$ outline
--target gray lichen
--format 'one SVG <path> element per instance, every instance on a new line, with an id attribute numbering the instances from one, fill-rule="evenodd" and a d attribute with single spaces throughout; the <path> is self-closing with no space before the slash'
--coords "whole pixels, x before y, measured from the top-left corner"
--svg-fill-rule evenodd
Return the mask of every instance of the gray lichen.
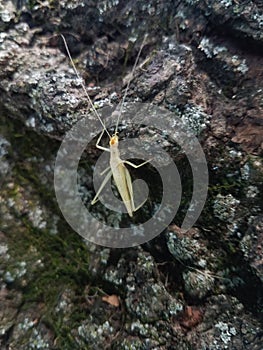
<path id="1" fill-rule="evenodd" d="M 184 272 L 183 275 L 185 289 L 188 295 L 194 298 L 201 299 L 208 295 L 208 293 L 211 293 L 213 289 L 215 283 L 215 279 L 214 278 L 209 271 L 204 270 L 204 271 L 197 272 L 199 271 L 192 271 Z"/>
<path id="2" fill-rule="evenodd" d="M 216 217 L 223 221 L 228 221 L 226 222 L 231 223 L 235 217 L 237 208 L 240 203 L 240 201 L 232 196 L 231 194 L 224 196 L 220 195 L 222 194 L 218 194 L 214 202 L 214 213 Z"/>

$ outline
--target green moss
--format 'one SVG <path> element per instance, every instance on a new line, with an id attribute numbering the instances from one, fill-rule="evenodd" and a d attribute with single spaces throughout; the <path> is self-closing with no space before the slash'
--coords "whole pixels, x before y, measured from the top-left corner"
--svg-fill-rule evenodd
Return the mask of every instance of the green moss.
<path id="1" fill-rule="evenodd" d="M 35 305 L 37 310 L 41 304 L 40 318 L 54 333 L 56 340 L 56 349 L 78 349 L 76 342 L 70 331 L 76 327 L 87 317 L 82 307 L 83 289 L 91 283 L 89 268 L 89 254 L 86 244 L 77 233 L 73 232 L 63 219 L 59 219 L 60 215 L 53 189 L 53 171 L 49 172 L 47 177 L 42 180 L 46 173 L 45 166 L 53 163 L 59 144 L 24 128 L 19 122 L 3 118 L 0 127 L 1 133 L 11 144 L 8 155 L 11 171 L 4 180 L 1 195 L 5 200 L 5 204 L 0 208 L 10 215 L 5 219 L 5 232 L 7 233 L 9 259 L 1 262 L 4 272 L 9 274 L 5 277 L 10 288 L 22 291 L 22 306 L 20 312 L 25 312 Z M 30 213 L 38 207 L 45 212 L 46 228 L 35 227 L 30 219 Z M 65 290 L 72 290 L 71 309 L 66 304 L 64 310 L 57 312 L 56 308 L 62 295 Z M 58 218 L 56 235 L 50 231 L 51 221 L 55 214 Z M 11 200 L 12 204 L 8 204 Z"/>

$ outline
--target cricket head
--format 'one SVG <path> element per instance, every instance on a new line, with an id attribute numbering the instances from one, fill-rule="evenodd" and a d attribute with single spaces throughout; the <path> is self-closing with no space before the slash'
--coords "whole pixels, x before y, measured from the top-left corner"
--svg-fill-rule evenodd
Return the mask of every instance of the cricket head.
<path id="1" fill-rule="evenodd" d="M 110 139 L 109 144 L 111 146 L 119 147 L 118 146 L 118 137 L 115 133 Z"/>

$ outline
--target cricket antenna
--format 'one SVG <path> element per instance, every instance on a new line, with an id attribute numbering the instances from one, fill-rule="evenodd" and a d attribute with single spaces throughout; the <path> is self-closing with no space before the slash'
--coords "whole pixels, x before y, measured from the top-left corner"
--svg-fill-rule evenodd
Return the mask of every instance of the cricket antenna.
<path id="1" fill-rule="evenodd" d="M 104 129 L 108 135 L 110 139 L 111 137 L 106 127 L 97 111 L 94 106 L 93 102 L 92 102 L 90 97 L 84 84 L 82 79 L 79 74 L 74 63 L 71 55 L 65 38 L 63 34 L 60 34 L 61 38 L 62 37 L 66 50 L 67 53 L 74 70 L 75 73 L 77 77 L 80 82 L 82 88 L 87 98 L 93 112 L 96 116 L 100 122 Z"/>
<path id="2" fill-rule="evenodd" d="M 144 38 L 141 45 L 138 53 L 133 67 L 132 70 L 130 79 L 128 81 L 124 94 L 121 104 L 119 114 L 118 112 L 118 116 L 115 129 L 115 134 L 117 133 L 118 127 L 119 124 L 120 118 L 122 114 L 123 109 L 125 100 L 127 96 L 128 91 L 130 86 L 130 84 L 134 76 L 135 70 L 136 70 L 140 55 L 144 45 L 145 41 L 147 37 L 147 34 L 145 34 Z"/>

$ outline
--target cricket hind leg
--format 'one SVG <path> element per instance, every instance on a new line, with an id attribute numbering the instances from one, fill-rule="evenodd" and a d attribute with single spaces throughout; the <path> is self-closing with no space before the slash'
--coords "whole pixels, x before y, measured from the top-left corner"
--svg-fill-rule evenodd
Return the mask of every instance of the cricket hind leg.
<path id="1" fill-rule="evenodd" d="M 94 198 L 91 202 L 91 205 L 93 205 L 99 200 L 99 196 L 101 193 L 106 184 L 110 179 L 112 175 L 112 172 L 111 169 L 105 177 L 101 184 L 101 185 Z"/>
<path id="2" fill-rule="evenodd" d="M 109 167 L 108 167 L 100 173 L 101 176 L 105 174 L 107 171 L 111 169 L 110 165 Z"/>
<path id="3" fill-rule="evenodd" d="M 138 210 L 144 205 L 148 198 L 146 197 L 136 208 L 134 202 L 134 198 L 133 187 L 131 177 L 128 170 L 125 167 L 126 176 L 126 180 L 131 199 L 130 200 L 132 211 L 132 212 L 136 212 Z M 131 216 L 133 215 L 128 214 Z M 147 162 L 149 162 L 148 160 Z"/>
<path id="4" fill-rule="evenodd" d="M 125 161 L 123 162 L 131 166 L 136 169 L 141 167 L 142 166 L 143 166 L 151 161 L 153 159 L 149 159 L 151 160 L 148 160 L 138 165 L 137 165 L 133 163 L 128 161 Z M 147 200 L 147 198 L 141 202 L 137 207 L 134 206 L 134 202 L 132 203 L 133 207 L 133 210 L 134 212 L 138 210 L 144 205 Z"/>
<path id="5" fill-rule="evenodd" d="M 149 159 L 151 160 L 148 160 L 138 165 L 135 164 L 131 162 L 127 161 L 123 161 L 123 163 L 127 164 L 133 167 L 133 168 L 137 168 L 136 169 L 141 167 L 142 166 L 143 166 L 151 161 L 153 159 Z"/>
<path id="6" fill-rule="evenodd" d="M 134 211 L 137 211 L 138 210 L 144 205 L 148 198 L 144 199 L 146 200 L 143 200 L 141 204 L 139 204 L 135 209 L 134 207 Z"/>

